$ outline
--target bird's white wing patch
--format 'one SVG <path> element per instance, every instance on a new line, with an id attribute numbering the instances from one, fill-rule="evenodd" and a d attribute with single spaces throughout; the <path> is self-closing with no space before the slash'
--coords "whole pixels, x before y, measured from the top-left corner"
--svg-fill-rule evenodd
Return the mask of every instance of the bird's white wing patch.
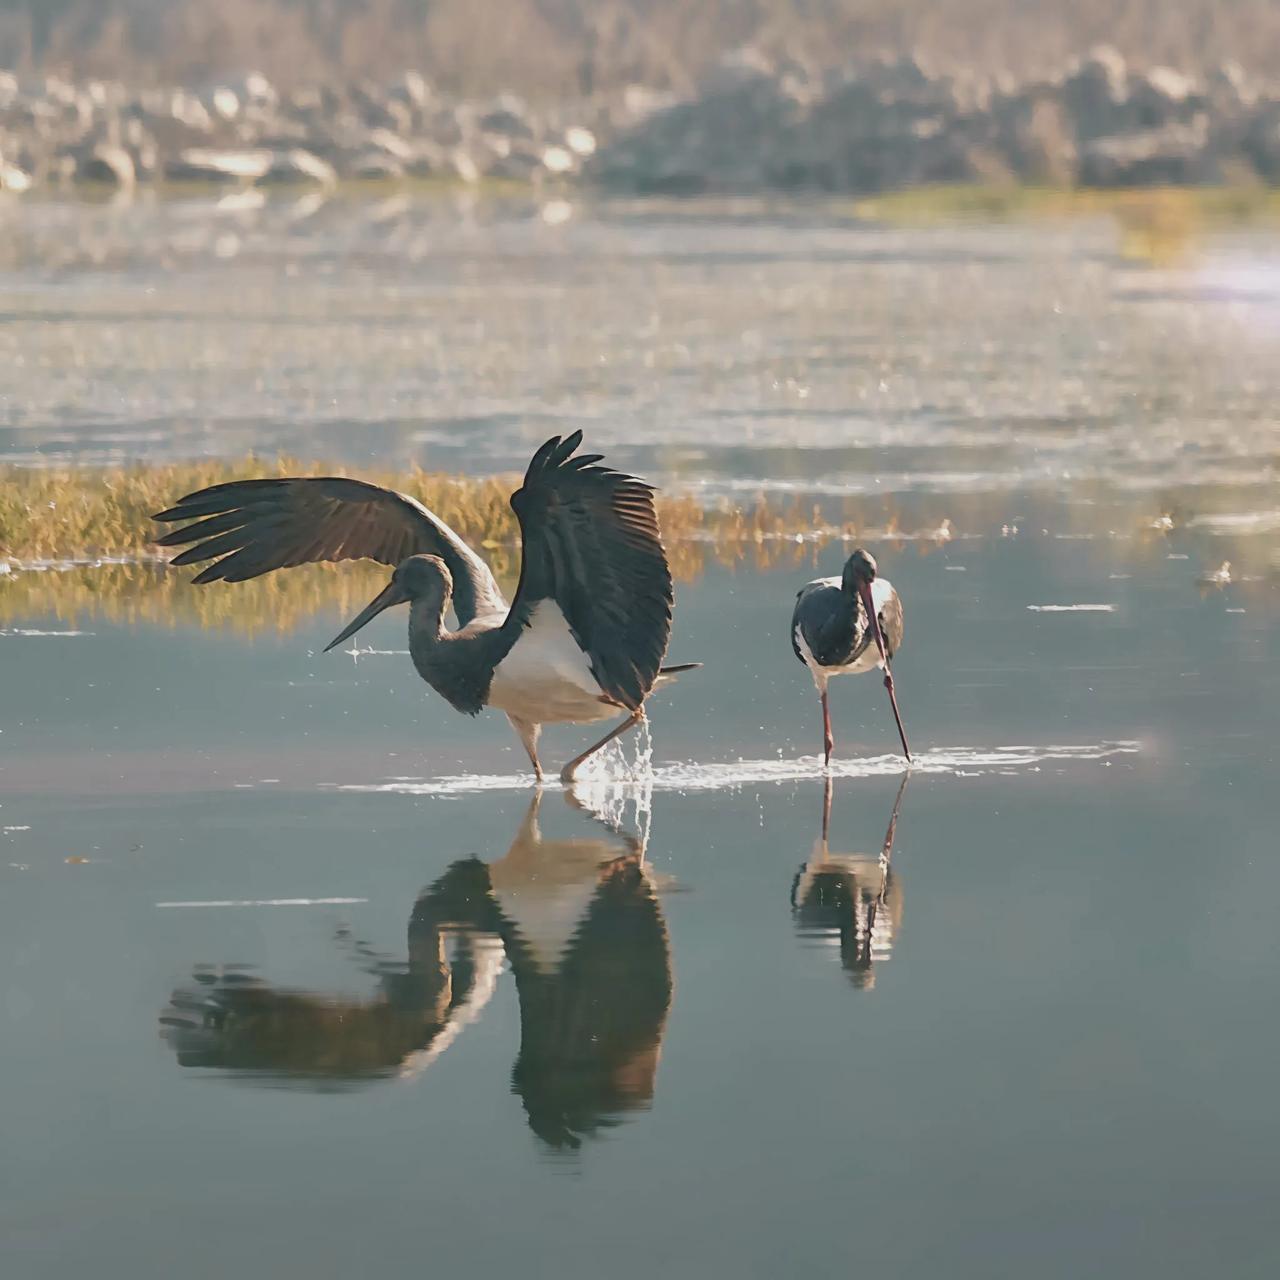
<path id="1" fill-rule="evenodd" d="M 802 597 L 812 591 L 823 587 L 840 588 L 842 581 L 840 577 L 827 577 L 813 580 L 806 584 L 801 589 L 798 595 Z"/>
<path id="2" fill-rule="evenodd" d="M 613 712 L 609 705 L 600 702 L 603 692 L 591 671 L 589 660 L 577 643 L 561 610 L 553 600 L 540 600 L 533 608 L 529 623 L 493 674 L 488 704 L 528 722 L 539 723 L 562 720 L 578 721 L 604 718 Z"/>
<path id="3" fill-rule="evenodd" d="M 896 593 L 891 583 L 886 579 L 878 577 L 873 582 L 871 588 L 872 601 L 878 616 Z"/>
<path id="4" fill-rule="evenodd" d="M 817 661 L 803 633 L 802 628 L 798 623 L 794 629 L 794 638 L 796 646 L 813 677 L 816 686 L 821 694 L 825 690 L 828 677 L 832 669 L 822 667 Z"/>

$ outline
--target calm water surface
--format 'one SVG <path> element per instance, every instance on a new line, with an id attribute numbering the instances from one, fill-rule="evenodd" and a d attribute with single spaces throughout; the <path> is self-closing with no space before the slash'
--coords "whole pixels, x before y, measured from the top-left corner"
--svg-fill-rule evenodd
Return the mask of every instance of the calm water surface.
<path id="1" fill-rule="evenodd" d="M 582 424 L 616 462 L 712 500 L 780 494 L 814 506 L 814 525 L 856 519 L 906 602 L 906 642 L 894 669 L 918 766 L 904 787 L 884 690 L 866 678 L 833 688 L 838 749 L 825 839 L 818 702 L 785 634 L 795 587 L 844 556 L 841 543 L 805 542 L 683 573 L 671 659 L 708 663 L 653 701 L 651 755 L 634 743 L 573 792 L 534 793 L 504 720 L 458 718 L 412 674 L 400 616 L 379 619 L 356 654 L 319 653 L 344 619 L 325 609 L 282 631 L 125 620 L 119 610 L 70 608 L 69 574 L 12 568 L 0 581 L 0 1247 L 13 1277 L 393 1274 L 405 1270 L 574 1276 L 830 1274 L 863 1267 L 894 1276 L 1274 1275 L 1277 1022 L 1275 727 L 1280 708 L 1274 579 L 1280 294 L 1268 284 L 1277 246 L 1261 233 L 1210 236 L 1190 264 L 1165 269 L 1126 262 L 1106 224 L 895 230 L 811 211 L 448 209 L 400 205 L 220 212 L 199 203 L 129 209 L 7 205 L 0 460 L 100 462 L 279 449 L 345 463 L 512 470 L 550 429 Z M 567 759 L 587 735 L 559 728 L 544 755 Z"/>

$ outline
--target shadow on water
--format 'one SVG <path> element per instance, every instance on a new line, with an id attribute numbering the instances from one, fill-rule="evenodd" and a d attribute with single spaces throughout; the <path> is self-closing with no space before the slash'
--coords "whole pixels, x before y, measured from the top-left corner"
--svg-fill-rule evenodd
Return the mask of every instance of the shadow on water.
<path id="1" fill-rule="evenodd" d="M 182 1067 L 219 1071 L 267 1086 L 291 1085 L 323 1090 L 419 1076 L 481 1014 L 496 989 L 505 958 L 516 981 L 522 1038 L 511 1078 L 532 1130 L 553 1150 L 577 1149 L 589 1137 L 651 1104 L 673 986 L 667 929 L 645 860 L 645 835 L 632 835 L 569 792 L 567 804 L 593 818 L 600 833 L 571 839 L 544 839 L 539 821 L 542 793 L 537 793 L 505 854 L 489 862 L 474 856 L 458 859 L 419 896 L 409 916 L 406 963 L 387 957 L 340 929 L 337 940 L 378 984 L 377 993 L 365 999 L 277 986 L 239 966 L 194 969 L 191 984 L 177 987 L 160 1017 L 162 1032 Z"/>
<path id="2" fill-rule="evenodd" d="M 891 868 L 892 851 L 902 802 L 911 774 L 902 776 L 879 854 L 831 852 L 829 840 L 834 784 L 830 774 L 825 778 L 821 832 L 807 861 L 800 868 L 792 882 L 791 905 L 796 930 L 802 937 L 838 945 L 841 966 L 855 987 L 867 991 L 875 986 L 875 964 L 887 960 L 902 923 L 903 893 L 901 879 Z"/>

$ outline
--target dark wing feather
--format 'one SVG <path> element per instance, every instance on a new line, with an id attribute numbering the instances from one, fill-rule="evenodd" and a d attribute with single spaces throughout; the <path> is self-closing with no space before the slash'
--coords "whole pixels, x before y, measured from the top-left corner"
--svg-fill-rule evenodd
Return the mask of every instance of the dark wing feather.
<path id="1" fill-rule="evenodd" d="M 522 486 L 510 499 L 522 530 L 523 556 L 520 581 L 505 629 L 512 643 L 540 600 L 552 600 L 560 608 L 604 693 L 626 707 L 637 710 L 654 684 L 669 641 L 673 603 L 672 578 L 657 524 L 652 487 L 634 477 L 597 465 L 598 456 L 571 457 L 581 441 L 581 431 L 549 440 L 533 455 Z"/>
<path id="2" fill-rule="evenodd" d="M 444 560 L 454 580 L 454 604 L 460 625 L 465 625 L 479 613 L 507 608 L 488 567 L 447 525 L 415 499 L 378 486 L 342 477 L 249 480 L 216 485 L 185 496 L 175 506 L 152 517 L 159 522 L 193 521 L 158 538 L 158 545 L 188 547 L 171 562 L 177 566 L 213 560 L 193 582 L 244 581 L 277 569 L 321 561 L 338 561 L 366 558 L 394 566 L 413 554 L 433 554 Z"/>
<path id="3" fill-rule="evenodd" d="M 833 667 L 847 665 L 859 656 L 869 641 L 869 630 L 859 623 L 860 616 L 854 603 L 838 586 L 831 585 L 824 580 L 816 580 L 802 589 L 798 596 L 792 620 L 792 647 L 798 659 L 805 660 L 796 639 L 797 632 L 802 635 L 814 659 L 820 666 Z"/>
<path id="4" fill-rule="evenodd" d="M 874 641 L 863 604 L 853 601 L 833 580 L 818 579 L 808 584 L 798 593 L 791 626 L 792 650 L 800 660 L 805 661 L 796 637 L 802 635 L 818 665 L 829 667 L 845 666 L 857 661 Z M 894 591 L 877 614 L 887 653 L 890 659 L 900 646 L 903 634 L 903 612 L 900 598 Z"/>

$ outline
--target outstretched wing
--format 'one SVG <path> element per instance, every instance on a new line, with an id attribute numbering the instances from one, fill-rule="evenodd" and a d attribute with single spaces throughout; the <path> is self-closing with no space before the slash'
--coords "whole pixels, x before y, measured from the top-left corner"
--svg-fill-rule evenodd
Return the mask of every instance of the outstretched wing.
<path id="1" fill-rule="evenodd" d="M 601 455 L 572 456 L 583 439 L 579 430 L 564 438 L 552 437 L 533 455 L 522 486 L 510 499 L 522 530 L 523 556 L 520 581 L 505 630 L 512 641 L 529 622 L 536 604 L 547 599 L 559 607 L 604 693 L 631 710 L 638 709 L 654 683 L 669 641 L 673 599 L 671 574 L 657 524 L 652 487 L 637 478 L 598 465 Z"/>
<path id="2" fill-rule="evenodd" d="M 244 581 L 277 569 L 315 562 L 369 558 L 392 567 L 413 554 L 435 554 L 445 562 L 454 580 L 454 608 L 463 627 L 479 613 L 506 610 L 506 603 L 487 566 L 447 525 L 415 499 L 378 486 L 340 477 L 249 480 L 220 484 L 184 496 L 175 506 L 152 517 L 161 522 L 193 521 L 160 537 L 157 545 L 189 547 L 171 561 L 177 566 L 212 560 L 193 580 L 197 583 Z"/>

